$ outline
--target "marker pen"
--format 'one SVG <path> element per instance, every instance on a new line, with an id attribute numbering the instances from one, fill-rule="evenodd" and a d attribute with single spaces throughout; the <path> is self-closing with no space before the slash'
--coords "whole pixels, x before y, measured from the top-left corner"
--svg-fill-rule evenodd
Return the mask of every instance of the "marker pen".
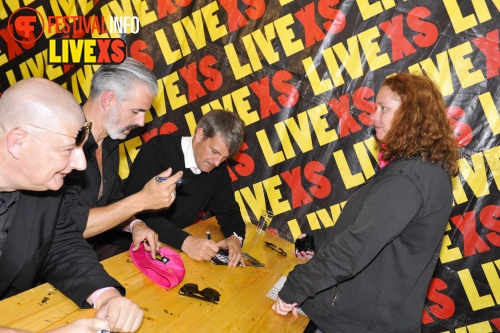
<path id="1" fill-rule="evenodd" d="M 156 176 L 155 179 L 156 182 L 161 182 L 166 181 L 169 177 Z M 177 186 L 181 185 L 187 182 L 185 179 L 181 178 L 177 181 Z"/>

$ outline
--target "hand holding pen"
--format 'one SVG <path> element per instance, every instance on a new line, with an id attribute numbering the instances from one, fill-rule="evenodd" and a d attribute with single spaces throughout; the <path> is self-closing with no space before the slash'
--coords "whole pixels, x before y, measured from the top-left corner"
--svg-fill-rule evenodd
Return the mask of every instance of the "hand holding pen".
<path id="1" fill-rule="evenodd" d="M 169 179 L 169 177 L 156 176 L 155 178 L 154 178 L 156 182 L 163 182 Z M 182 178 L 179 178 L 176 183 L 176 185 L 177 187 L 187 182 L 188 181 Z"/>
<path id="2" fill-rule="evenodd" d="M 193 236 L 189 235 L 184 241 L 180 249 L 185 253 L 191 258 L 197 261 L 210 261 L 213 256 L 220 250 L 217 244 L 211 240 L 210 232 L 206 232 L 206 238 L 197 236 Z"/>
<path id="3" fill-rule="evenodd" d="M 176 188 L 178 183 L 182 183 L 182 170 L 172 175 L 172 169 L 170 168 L 151 179 L 143 188 L 140 192 L 139 192 L 134 195 L 141 195 L 139 200 L 136 200 L 141 208 L 141 210 L 156 210 L 170 207 L 174 202 L 176 198 Z"/>

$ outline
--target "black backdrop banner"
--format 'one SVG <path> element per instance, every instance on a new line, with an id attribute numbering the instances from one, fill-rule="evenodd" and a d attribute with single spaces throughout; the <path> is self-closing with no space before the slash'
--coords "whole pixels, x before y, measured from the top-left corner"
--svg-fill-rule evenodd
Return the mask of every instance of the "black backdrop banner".
<path id="1" fill-rule="evenodd" d="M 191 135 L 198 119 L 211 109 L 222 108 L 238 113 L 246 124 L 247 133 L 240 152 L 229 165 L 237 202 L 250 232 L 265 207 L 275 213 L 270 229 L 290 241 L 303 232 L 334 225 L 349 195 L 377 171 L 375 143 L 369 117 L 375 110 L 375 95 L 385 77 L 401 71 L 424 72 L 433 77 L 441 88 L 462 154 L 459 175 L 453 179 L 454 206 L 443 241 L 440 260 L 429 289 L 422 320 L 424 332 L 500 332 L 500 150 L 498 146 L 500 129 L 500 93 L 499 0 L 444 0 L 440 1 L 348 0 L 295 1 L 289 0 L 188 0 L 44 1 L 0 0 L 0 92 L 26 77 L 45 77 L 62 85 L 73 93 L 78 102 L 84 103 L 89 93 L 91 77 L 101 63 L 122 61 L 126 54 L 144 63 L 158 77 L 159 89 L 143 128 L 136 130 L 119 146 L 122 159 L 119 172 L 122 179 L 127 178 L 130 166 L 144 142 L 159 134 Z"/>

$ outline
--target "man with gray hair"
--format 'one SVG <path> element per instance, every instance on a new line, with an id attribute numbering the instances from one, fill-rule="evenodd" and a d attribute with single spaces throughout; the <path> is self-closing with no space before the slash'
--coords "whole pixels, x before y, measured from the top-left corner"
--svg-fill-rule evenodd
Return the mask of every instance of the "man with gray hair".
<path id="1" fill-rule="evenodd" d="M 199 261 L 209 261 L 221 247 L 229 250 L 229 266 L 236 266 L 240 261 L 244 265 L 241 248 L 245 232 L 245 224 L 242 218 L 239 206 L 235 200 L 226 160 L 237 154 L 244 138 L 245 124 L 237 113 L 221 110 L 213 110 L 204 115 L 198 123 L 193 137 L 183 137 L 172 135 L 158 135 L 143 145 L 132 166 L 130 174 L 125 183 L 125 194 L 130 195 L 137 193 L 152 176 L 168 167 L 175 171 L 183 171 L 185 182 L 178 189 L 178 197 L 175 203 L 168 209 L 155 212 L 142 213 L 140 217 L 159 234 L 160 240 L 183 251 L 190 257 Z M 222 232 L 226 238 L 218 243 L 190 235 L 181 229 L 194 223 L 199 214 L 207 208 L 216 216 Z"/>
<path id="2" fill-rule="evenodd" d="M 82 308 L 96 307 L 95 318 L 81 319 L 53 331 L 58 333 L 69 332 L 94 333 L 99 330 L 118 332 L 135 332 L 143 320 L 143 311 L 129 299 L 123 297 L 125 290 L 118 281 L 108 275 L 68 214 L 60 191 L 66 175 L 72 171 L 85 169 L 86 162 L 82 147 L 90 131 L 91 121 L 86 121 L 79 105 L 71 94 L 57 84 L 42 78 L 31 78 L 20 81 L 6 90 L 0 100 L 0 299 L 10 297 L 34 287 L 41 282 L 48 282 Z M 17 330 L 0 327 L 0 332 L 22 332 Z"/>
<path id="3" fill-rule="evenodd" d="M 135 214 L 143 210 L 154 210 L 169 207 L 175 199 L 175 185 L 182 173 L 171 175 L 171 170 L 162 170 L 151 177 L 137 193 L 127 198 L 123 198 L 118 172 L 119 162 L 119 153 L 118 148 L 119 140 L 125 139 L 133 128 L 144 125 L 145 114 L 149 109 L 157 90 L 157 81 L 152 72 L 140 62 L 132 58 L 127 58 L 123 63 L 104 65 L 97 70 L 92 79 L 89 98 L 82 108 L 87 120 L 92 120 L 93 124 L 89 138 L 83 147 L 88 165 L 85 171 L 73 171 L 66 179 L 64 190 L 65 200 L 73 217 L 83 234 L 93 246 L 100 261 L 129 248 L 131 241 L 129 232 L 131 233 L 135 251 L 139 248 L 141 242 L 145 242 L 145 248 L 150 251 L 153 258 L 159 246 L 157 234 L 149 228 L 140 220 L 135 218 Z M 166 182 L 154 182 L 153 176 L 170 177 Z"/>

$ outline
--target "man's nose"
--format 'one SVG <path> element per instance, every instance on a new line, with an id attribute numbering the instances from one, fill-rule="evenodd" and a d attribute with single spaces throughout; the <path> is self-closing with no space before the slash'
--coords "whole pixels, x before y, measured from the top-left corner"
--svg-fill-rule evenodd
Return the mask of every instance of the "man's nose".
<path id="1" fill-rule="evenodd" d="M 136 119 L 136 122 L 138 126 L 143 127 L 145 124 L 145 112 L 139 112 L 139 113 Z"/>
<path id="2" fill-rule="evenodd" d="M 225 160 L 225 157 L 221 156 L 217 158 L 216 157 L 214 165 L 217 167 Z"/>
<path id="3" fill-rule="evenodd" d="M 70 163 L 70 167 L 73 169 L 79 170 L 83 170 L 86 168 L 87 164 L 84 152 L 82 147 L 81 147 L 74 150 L 72 155 L 71 157 L 72 159 Z"/>

